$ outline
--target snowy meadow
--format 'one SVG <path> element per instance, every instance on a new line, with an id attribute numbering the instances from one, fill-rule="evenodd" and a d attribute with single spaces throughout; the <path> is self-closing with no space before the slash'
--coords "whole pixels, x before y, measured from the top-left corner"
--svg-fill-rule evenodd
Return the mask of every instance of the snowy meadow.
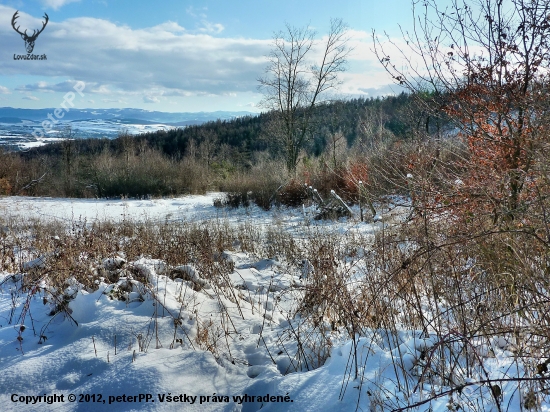
<path id="1" fill-rule="evenodd" d="M 472 261 L 443 249 L 428 249 L 432 259 L 413 235 L 419 225 L 408 200 L 387 197 L 374 221 L 362 222 L 356 207 L 352 217 L 335 221 L 314 220 L 314 207 L 262 209 L 255 207 L 232 209 L 213 206 L 224 194 L 212 193 L 202 196 L 144 200 L 83 200 L 13 197 L 0 199 L 0 260 L 0 399 L 2 410 L 121 411 L 146 410 L 278 411 L 503 410 L 549 410 L 547 396 L 548 357 L 545 330 L 547 300 L 543 293 L 515 282 L 516 291 L 494 287 Z M 530 290 L 530 307 L 518 307 Z"/>

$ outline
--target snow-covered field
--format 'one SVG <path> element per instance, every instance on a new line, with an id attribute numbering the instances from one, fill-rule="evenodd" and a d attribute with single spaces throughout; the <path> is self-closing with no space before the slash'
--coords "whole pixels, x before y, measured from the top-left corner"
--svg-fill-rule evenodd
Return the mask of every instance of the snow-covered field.
<path id="1" fill-rule="evenodd" d="M 0 411 L 89 411 L 171 410 L 223 411 L 349 411 L 390 410 L 421 402 L 443 386 L 420 383 L 404 398 L 399 368 L 395 366 L 395 359 L 412 374 L 421 364 L 422 354 L 437 345 L 434 337 L 415 331 L 402 331 L 392 346 L 382 330 L 374 330 L 353 340 L 344 331 L 328 327 L 324 337 L 302 317 L 299 308 L 313 268 L 305 258 L 297 266 L 283 257 L 245 251 L 236 243 L 216 257 L 210 268 L 219 271 L 221 281 L 208 280 L 198 263 L 182 261 L 176 266 L 148 256 L 128 256 L 121 250 L 96 260 L 83 256 L 96 280 L 96 288 L 87 288 L 69 278 L 64 291 L 54 290 L 48 280 L 48 260 L 53 256 L 39 251 L 17 250 L 21 271 L 0 273 Z M 0 210 L 4 218 L 3 237 L 8 239 L 10 222 L 37 220 L 64 223 L 68 229 L 75 222 L 85 225 L 108 220 L 120 223 L 134 221 L 171 225 L 180 222 L 219 222 L 226 225 L 249 225 L 260 233 L 274 227 L 299 241 L 310 234 L 335 238 L 356 237 L 365 248 L 375 232 L 407 211 L 397 208 L 386 210 L 379 222 L 370 224 L 351 219 L 334 222 L 317 222 L 303 209 L 276 209 L 266 212 L 254 207 L 234 210 L 214 208 L 213 201 L 222 195 L 213 193 L 203 196 L 145 200 L 80 200 L 14 197 L 0 199 Z M 463 391 L 453 394 L 465 410 L 492 410 L 490 389 L 465 381 Z M 506 345 L 494 337 L 488 374 L 494 377 L 512 376 L 518 365 L 511 362 Z M 355 280 L 367 275 L 363 264 L 366 251 L 359 247 L 342 267 Z M 520 393 L 501 384 L 504 410 L 520 410 Z M 455 410 L 449 396 L 440 396 L 419 409 L 440 411 Z M 28 272 L 44 271 L 38 285 L 22 290 Z"/>

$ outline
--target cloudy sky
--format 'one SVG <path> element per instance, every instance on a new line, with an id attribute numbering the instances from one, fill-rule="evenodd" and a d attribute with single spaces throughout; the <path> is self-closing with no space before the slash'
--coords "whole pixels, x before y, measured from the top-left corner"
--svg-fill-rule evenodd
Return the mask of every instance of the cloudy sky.
<path id="1" fill-rule="evenodd" d="M 372 28 L 400 38 L 399 25 L 410 27 L 412 20 L 410 0 L 343 0 L 343 6 L 332 0 L 72 0 L 1 0 L 0 8 L 0 105 L 25 108 L 46 108 L 59 107 L 65 94 L 79 81 L 85 82 L 84 96 L 78 95 L 74 102 L 78 108 L 123 108 L 128 107 L 171 112 L 188 112 L 226 110 L 239 111 L 259 111 L 258 79 L 263 73 L 274 33 L 285 28 L 286 23 L 298 27 L 308 25 L 316 31 L 319 42 L 328 30 L 331 18 L 342 18 L 350 28 L 350 45 L 354 48 L 349 57 L 348 69 L 342 76 L 343 83 L 339 90 L 340 96 L 373 96 L 401 92 L 382 68 L 372 52 Z M 49 22 L 36 41 L 33 54 L 46 55 L 48 60 L 37 61 L 15 60 L 13 56 L 26 54 L 24 41 L 11 25 L 15 11 L 20 11 L 15 25 L 29 33 L 42 27 L 44 13 L 48 14 Z"/>

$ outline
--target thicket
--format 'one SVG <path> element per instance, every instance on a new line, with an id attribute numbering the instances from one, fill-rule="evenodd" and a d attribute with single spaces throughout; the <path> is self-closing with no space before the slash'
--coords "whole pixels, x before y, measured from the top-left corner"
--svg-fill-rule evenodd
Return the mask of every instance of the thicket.
<path id="1" fill-rule="evenodd" d="M 479 0 L 466 5 L 454 1 L 444 10 L 434 0 L 414 9 L 418 23 L 413 33 L 408 33 L 402 54 L 412 71 L 400 71 L 385 51 L 389 44 L 374 36 L 378 58 L 390 74 L 416 96 L 421 96 L 423 90 L 430 90 L 430 97 L 424 101 L 426 110 L 442 108 L 458 132 L 456 139 L 445 141 L 429 135 L 422 137 L 406 152 L 387 153 L 372 169 L 378 169 L 378 179 L 387 175 L 393 186 L 408 191 L 414 209 L 408 221 L 396 230 L 379 234 L 374 252 L 385 278 L 378 292 L 380 307 L 372 300 L 366 306 L 385 322 L 398 320 L 425 334 L 435 333 L 435 341 L 415 363 L 422 380 L 431 385 L 432 394 L 419 402 L 380 402 L 395 410 L 406 410 L 447 396 L 449 410 L 510 410 L 504 395 L 517 399 L 521 410 L 539 410 L 543 401 L 548 400 L 549 318 L 550 222 L 548 212 L 550 206 L 548 88 L 550 9 L 548 2 L 535 0 L 505 1 Z M 499 377 L 488 371 L 489 360 L 500 348 L 514 360 L 505 376 Z M 413 372 L 400 385 L 406 395 L 411 393 L 409 384 L 418 387 Z M 412 65 L 411 55 L 422 56 L 425 67 Z M 474 388 L 477 395 L 487 401 L 471 402 Z M 393 320 L 383 316 L 387 310 L 394 310 Z M 392 302 L 403 302 L 406 318 L 399 315 L 403 307 Z"/>

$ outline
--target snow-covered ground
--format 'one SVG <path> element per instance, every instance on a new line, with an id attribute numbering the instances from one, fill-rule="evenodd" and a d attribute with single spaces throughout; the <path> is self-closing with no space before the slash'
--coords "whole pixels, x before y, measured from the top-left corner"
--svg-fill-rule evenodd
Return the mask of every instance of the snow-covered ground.
<path id="1" fill-rule="evenodd" d="M 62 222 L 68 225 L 76 221 L 91 223 L 103 221 L 120 222 L 126 221 L 160 223 L 169 222 L 202 222 L 221 221 L 233 224 L 247 224 L 263 228 L 277 226 L 293 233 L 301 233 L 305 227 L 323 228 L 332 233 L 344 234 L 350 231 L 366 234 L 373 234 L 384 224 L 378 215 L 376 222 L 369 224 L 360 222 L 358 217 L 336 221 L 314 221 L 316 211 L 314 207 L 304 208 L 275 208 L 267 212 L 255 206 L 235 209 L 213 207 L 214 200 L 223 198 L 223 193 L 211 192 L 204 195 L 192 195 L 174 198 L 165 198 L 138 200 L 134 199 L 70 199 L 39 197 L 21 197 L 17 196 L 0 198 L 0 215 L 15 219 Z M 384 217 L 388 222 L 404 214 L 406 202 L 400 199 L 397 205 L 390 203 L 384 206 Z"/>
<path id="2" fill-rule="evenodd" d="M 435 345 L 433 338 L 414 331 L 403 332 L 398 345 L 385 345 L 382 331 L 374 331 L 353 341 L 342 333 L 330 332 L 330 338 L 320 337 L 314 349 L 300 347 L 301 343 L 317 339 L 296 311 L 308 280 L 308 262 L 304 261 L 300 271 L 278 256 L 265 256 L 241 251 L 236 247 L 218 256 L 212 268 L 229 268 L 222 283 L 208 282 L 197 266 L 186 262 L 169 267 L 165 262 L 145 256 L 128 258 L 123 252 L 90 264 L 91 270 L 102 279 L 94 291 L 69 280 L 63 293 L 52 289 L 45 274 L 41 283 L 22 293 L 26 273 L 0 273 L 0 410 L 11 411 L 129 411 L 138 410 L 181 411 L 350 411 L 389 410 L 422 401 L 435 389 L 420 385 L 407 400 L 395 389 L 400 385 L 395 360 L 399 357 L 401 366 L 413 371 L 421 354 Z M 0 199 L 0 210 L 6 221 L 39 219 L 65 223 L 103 221 L 190 222 L 223 221 L 231 225 L 250 224 L 262 230 L 275 226 L 299 239 L 306 231 L 316 230 L 325 235 L 359 235 L 368 240 L 384 223 L 396 218 L 405 211 L 398 208 L 386 212 L 378 223 L 368 224 L 353 218 L 336 222 L 317 222 L 303 209 L 276 209 L 266 212 L 254 207 L 232 210 L 215 208 L 212 202 L 222 194 L 211 193 L 205 196 L 144 200 L 82 200 L 12 197 Z M 510 375 L 514 366 L 506 355 L 506 348 L 495 337 L 490 374 L 504 370 Z M 464 393 L 454 395 L 477 397 L 477 405 L 490 405 L 488 389 L 465 382 Z M 519 410 L 519 394 L 503 389 L 506 410 Z M 445 411 L 454 408 L 447 395 L 431 401 L 431 410 Z M 47 256 L 20 262 L 23 269 L 31 270 L 43 266 L 47 273 Z"/>
<path id="3" fill-rule="evenodd" d="M 64 199 L 54 198 L 8 197 L 0 198 L 0 210 L 5 210 L 7 215 L 34 218 L 59 220 L 68 222 L 75 219 L 120 221 L 126 218 L 134 220 L 151 219 L 157 220 L 172 219 L 209 219 L 215 217 L 221 212 L 213 206 L 213 199 L 222 195 L 217 193 L 211 193 L 205 196 L 190 196 L 171 199 L 129 200 Z"/>

